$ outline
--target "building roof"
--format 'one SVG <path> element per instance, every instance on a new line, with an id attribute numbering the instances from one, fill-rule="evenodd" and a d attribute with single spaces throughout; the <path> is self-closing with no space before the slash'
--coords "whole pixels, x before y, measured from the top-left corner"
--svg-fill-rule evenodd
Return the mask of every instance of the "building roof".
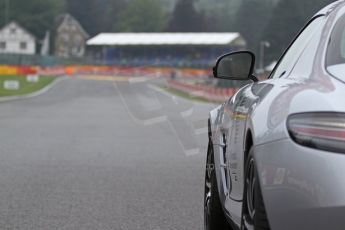
<path id="1" fill-rule="evenodd" d="M 0 33 L 4 32 L 3 31 L 9 27 L 13 26 L 20 29 L 30 37 L 34 40 L 36 40 L 36 37 L 31 33 L 23 27 L 18 23 L 15 21 L 11 21 L 0 29 Z"/>
<path id="2" fill-rule="evenodd" d="M 57 30 L 57 31 L 61 30 L 63 27 L 67 26 L 67 28 L 70 24 L 74 24 L 83 35 L 86 39 L 90 37 L 89 35 L 77 20 L 71 15 L 67 13 L 62 15 L 58 18 L 59 27 L 58 25 Z"/>
<path id="3" fill-rule="evenodd" d="M 123 46 L 138 45 L 136 46 L 145 45 L 229 45 L 239 41 L 241 45 L 245 45 L 244 40 L 239 33 L 101 33 L 87 41 L 87 45 L 96 46 Z"/>

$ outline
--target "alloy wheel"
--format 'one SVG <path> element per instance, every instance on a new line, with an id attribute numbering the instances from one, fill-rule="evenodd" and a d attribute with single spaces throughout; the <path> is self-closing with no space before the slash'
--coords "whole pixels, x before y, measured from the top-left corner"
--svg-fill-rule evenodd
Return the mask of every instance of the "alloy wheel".
<path id="1" fill-rule="evenodd" d="M 251 158 L 248 163 L 247 166 L 247 170 L 245 182 L 246 189 L 245 194 L 243 216 L 243 224 L 242 229 L 245 230 L 254 230 L 254 220 L 256 212 L 255 202 L 256 198 L 255 190 L 256 190 L 257 183 L 255 174 L 256 170 L 254 160 L 255 159 Z"/>
<path id="2" fill-rule="evenodd" d="M 204 219 L 205 229 L 210 229 L 209 223 L 209 219 L 211 214 L 211 208 L 212 188 L 212 183 L 211 178 L 214 168 L 213 160 L 212 158 L 212 154 L 210 146 L 209 145 L 208 151 L 207 162 L 206 166 L 205 179 L 205 183 L 204 202 Z"/>

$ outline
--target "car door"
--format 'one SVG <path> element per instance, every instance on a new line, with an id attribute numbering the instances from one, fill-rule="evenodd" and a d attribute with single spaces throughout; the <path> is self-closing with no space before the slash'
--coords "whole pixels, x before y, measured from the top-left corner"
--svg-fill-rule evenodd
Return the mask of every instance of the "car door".
<path id="1" fill-rule="evenodd" d="M 227 133 L 226 144 L 226 162 L 228 178 L 228 199 L 235 201 L 241 202 L 243 197 L 244 179 L 244 171 L 245 159 L 244 155 L 245 151 L 245 138 L 248 120 L 255 107 L 267 94 L 268 88 L 271 89 L 272 84 L 265 84 L 265 82 L 257 82 L 246 86 L 237 92 L 235 96 L 226 103 L 224 116 L 226 116 L 225 120 L 230 123 L 226 126 L 229 128 Z M 268 81 L 277 81 L 281 78 L 289 75 L 305 48 L 318 30 L 322 27 L 325 20 L 323 15 L 321 15 L 313 18 L 306 26 L 296 38 L 292 44 L 287 50 L 282 57 L 273 71 Z"/>

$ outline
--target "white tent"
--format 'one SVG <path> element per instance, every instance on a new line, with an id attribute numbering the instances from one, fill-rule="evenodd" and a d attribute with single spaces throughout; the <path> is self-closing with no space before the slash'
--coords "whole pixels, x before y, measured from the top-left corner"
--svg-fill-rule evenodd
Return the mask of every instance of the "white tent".
<path id="1" fill-rule="evenodd" d="M 101 33 L 87 41 L 87 45 L 94 46 L 135 46 L 148 45 L 152 46 L 157 45 L 232 45 L 245 46 L 246 44 L 244 40 L 239 33 Z"/>

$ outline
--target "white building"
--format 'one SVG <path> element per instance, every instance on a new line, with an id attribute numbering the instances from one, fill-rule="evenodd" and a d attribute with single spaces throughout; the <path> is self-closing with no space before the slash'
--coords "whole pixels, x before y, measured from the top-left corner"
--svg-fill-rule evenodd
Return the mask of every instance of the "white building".
<path id="1" fill-rule="evenodd" d="M 36 40 L 34 36 L 33 35 L 23 28 L 17 23 L 13 21 L 8 24 L 0 30 L 0 53 L 24 54 L 28 54 L 30 55 L 35 54 L 36 50 Z"/>

